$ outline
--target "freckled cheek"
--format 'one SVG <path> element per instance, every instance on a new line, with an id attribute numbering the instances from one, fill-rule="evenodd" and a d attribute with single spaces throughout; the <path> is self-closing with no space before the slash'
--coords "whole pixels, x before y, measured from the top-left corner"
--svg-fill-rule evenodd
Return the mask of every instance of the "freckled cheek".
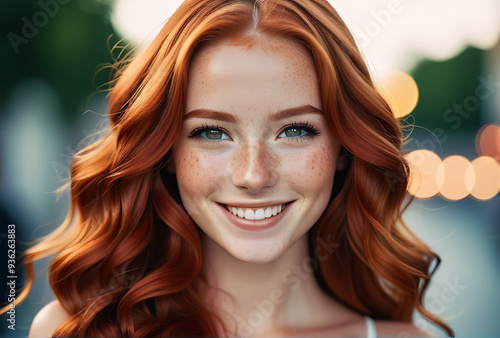
<path id="1" fill-rule="evenodd" d="M 293 182 L 294 186 L 301 189 L 305 193 L 319 189 L 324 190 L 325 187 L 332 184 L 335 172 L 335 160 L 333 156 L 333 149 L 323 146 L 312 149 L 306 149 L 297 153 L 282 157 L 281 166 L 283 175 L 286 175 L 289 182 Z"/>
<path id="2" fill-rule="evenodd" d="M 186 197 L 207 196 L 219 186 L 221 180 L 220 175 L 224 170 L 223 163 L 215 156 L 209 152 L 205 151 L 188 148 L 178 149 L 178 156 L 175 156 L 175 165 L 177 180 L 181 194 Z"/>

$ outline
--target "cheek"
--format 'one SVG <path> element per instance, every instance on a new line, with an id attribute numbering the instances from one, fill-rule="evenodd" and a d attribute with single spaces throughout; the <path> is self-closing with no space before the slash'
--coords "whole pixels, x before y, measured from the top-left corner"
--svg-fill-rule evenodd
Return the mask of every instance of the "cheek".
<path id="1" fill-rule="evenodd" d="M 184 204 L 193 198 L 207 196 L 219 185 L 221 180 L 220 175 L 222 168 L 218 167 L 221 162 L 216 157 L 212 156 L 207 152 L 200 150 L 196 150 L 190 147 L 181 147 L 174 147 L 174 160 L 176 175 L 180 193 Z"/>
<path id="2" fill-rule="evenodd" d="M 332 147 L 326 144 L 321 144 L 313 149 L 305 150 L 302 153 L 295 156 L 285 156 L 282 163 L 288 167 L 287 173 L 289 177 L 289 181 L 292 182 L 297 191 L 301 192 L 304 195 L 326 195 L 330 196 L 334 178 L 336 162 L 335 151 Z"/>

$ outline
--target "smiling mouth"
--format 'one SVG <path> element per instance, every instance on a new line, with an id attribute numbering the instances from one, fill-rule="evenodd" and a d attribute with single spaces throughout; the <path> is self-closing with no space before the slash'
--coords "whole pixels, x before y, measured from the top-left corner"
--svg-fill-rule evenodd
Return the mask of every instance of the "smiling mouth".
<path id="1" fill-rule="evenodd" d="M 241 218 L 249 220 L 260 220 L 273 217 L 281 213 L 285 209 L 287 204 L 281 204 L 272 206 L 257 208 L 241 208 L 228 205 L 225 205 L 226 209 L 234 215 Z"/>

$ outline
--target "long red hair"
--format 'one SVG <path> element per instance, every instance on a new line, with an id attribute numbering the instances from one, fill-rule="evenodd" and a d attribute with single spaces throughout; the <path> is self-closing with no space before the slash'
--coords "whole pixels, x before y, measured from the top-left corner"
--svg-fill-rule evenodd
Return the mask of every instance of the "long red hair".
<path id="1" fill-rule="evenodd" d="M 72 160 L 70 188 L 71 206 L 65 221 L 59 228 L 27 252 L 25 259 L 29 281 L 18 300 L 25 299 L 33 282 L 33 261 L 57 253 L 49 267 L 49 278 L 54 294 L 71 317 L 54 331 L 54 336 L 144 336 L 148 335 L 193 336 L 218 336 L 221 322 L 203 300 L 197 288 L 203 259 L 196 225 L 179 204 L 176 183 L 164 170 L 181 127 L 190 61 L 194 53 L 205 45 L 228 38 L 247 43 L 256 34 L 290 39 L 298 42 L 310 51 L 315 63 L 320 83 L 323 110 L 332 132 L 350 158 L 350 163 L 341 179 L 337 178 L 331 202 L 321 218 L 310 232 L 311 251 L 319 244 L 317 240 L 329 238 L 338 245 L 334 254 L 321 261 L 315 275 L 321 286 L 333 297 L 361 314 L 380 319 L 410 322 L 414 309 L 453 335 L 449 327 L 423 307 L 422 298 L 440 258 L 406 228 L 401 218 L 409 170 L 403 156 L 401 127 L 384 100 L 375 90 L 367 68 L 351 34 L 337 13 L 326 0 L 187 0 L 176 11 L 150 46 L 135 57 L 118 75 L 117 81 L 110 94 L 109 109 L 110 129 L 104 137 L 80 151 Z"/>

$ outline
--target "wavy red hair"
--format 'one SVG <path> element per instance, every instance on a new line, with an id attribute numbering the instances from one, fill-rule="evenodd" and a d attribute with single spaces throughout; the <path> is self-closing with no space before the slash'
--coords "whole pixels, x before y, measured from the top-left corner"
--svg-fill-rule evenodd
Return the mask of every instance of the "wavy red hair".
<path id="1" fill-rule="evenodd" d="M 401 127 L 385 101 L 375 90 L 367 68 L 345 23 L 326 0 L 187 0 L 176 11 L 150 46 L 135 57 L 118 75 L 117 81 L 110 94 L 109 109 L 110 129 L 104 137 L 80 151 L 71 162 L 71 206 L 64 224 L 27 252 L 25 259 L 29 281 L 19 300 L 25 299 L 33 282 L 33 261 L 57 253 L 49 267 L 49 278 L 54 294 L 71 317 L 54 332 L 54 336 L 218 336 L 223 324 L 204 302 L 198 290 L 202 258 L 197 227 L 179 204 L 177 186 L 165 169 L 182 122 L 190 59 L 204 45 L 230 38 L 240 44 L 251 43 L 258 34 L 295 40 L 309 50 L 314 60 L 319 78 L 324 113 L 332 132 L 350 158 L 349 166 L 335 184 L 332 200 L 321 218 L 310 232 L 311 253 L 320 238 L 330 238 L 339 245 L 334 254 L 321 261 L 316 277 L 324 289 L 333 297 L 361 314 L 380 319 L 410 322 L 414 308 L 452 335 L 449 327 L 423 307 L 423 295 L 440 258 L 406 228 L 401 218 L 409 171 L 403 156 Z"/>

